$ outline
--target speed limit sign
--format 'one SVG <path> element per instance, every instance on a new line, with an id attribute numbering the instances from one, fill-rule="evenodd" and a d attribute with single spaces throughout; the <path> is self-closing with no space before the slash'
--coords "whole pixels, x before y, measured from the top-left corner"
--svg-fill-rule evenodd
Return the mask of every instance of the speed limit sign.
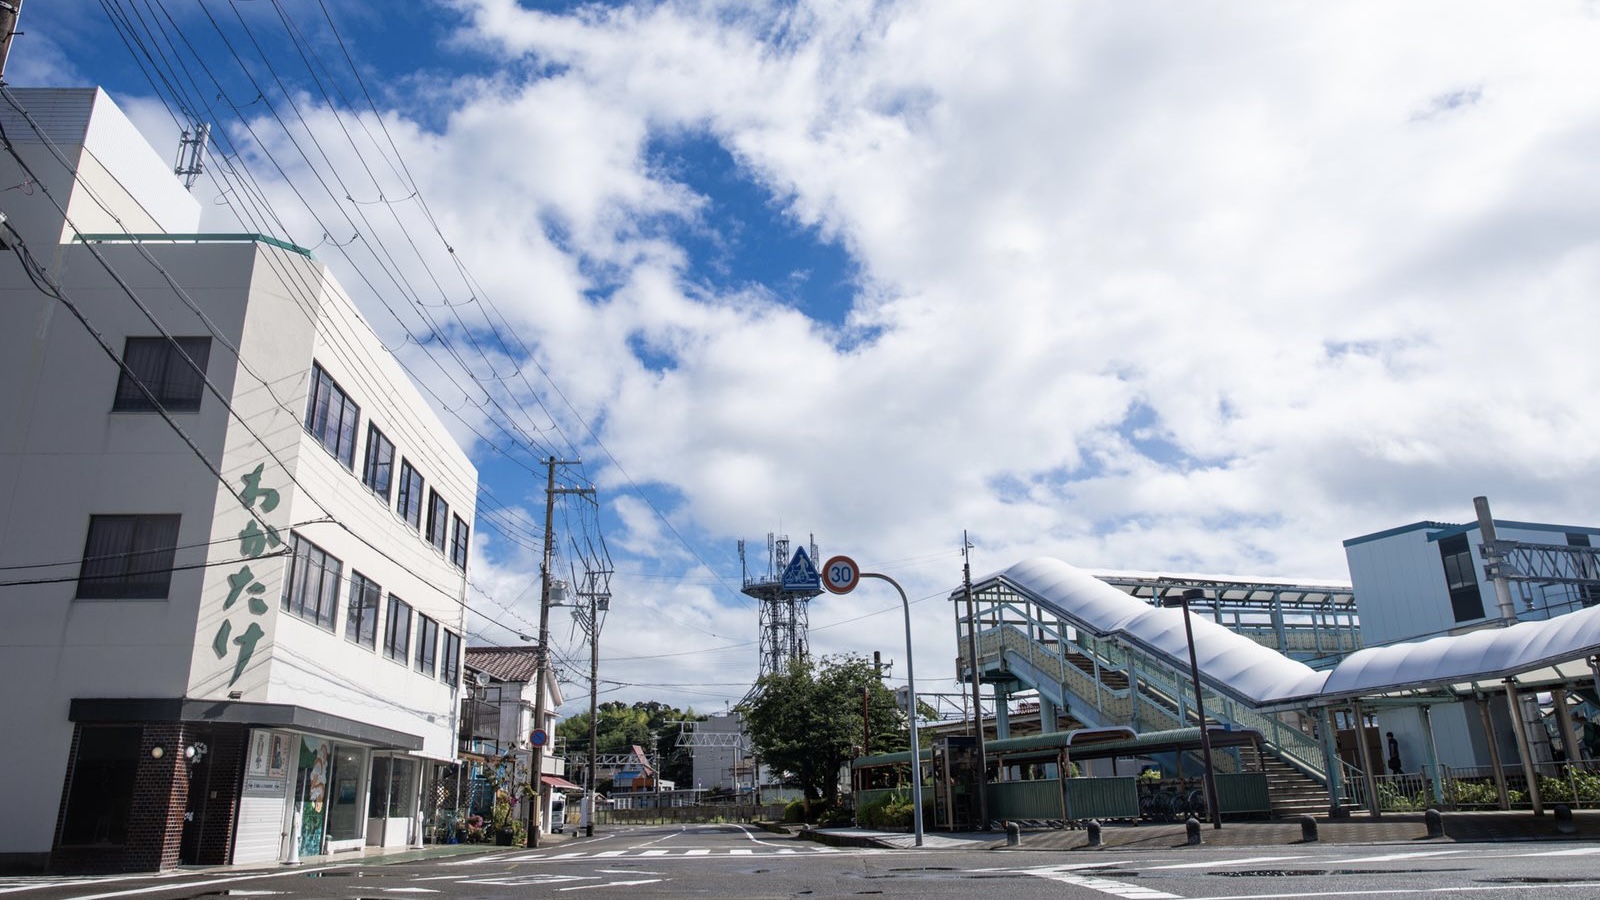
<path id="1" fill-rule="evenodd" d="M 827 560 L 821 573 L 823 585 L 828 591 L 838 594 L 848 593 L 856 587 L 860 578 L 860 570 L 854 560 L 845 555 L 837 555 Z"/>

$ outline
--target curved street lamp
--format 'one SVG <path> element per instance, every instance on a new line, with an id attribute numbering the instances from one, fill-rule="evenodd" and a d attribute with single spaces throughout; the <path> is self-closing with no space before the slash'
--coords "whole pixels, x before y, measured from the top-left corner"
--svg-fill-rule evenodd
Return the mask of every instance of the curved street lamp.
<path id="1" fill-rule="evenodd" d="M 1207 802 L 1207 807 L 1214 828 L 1219 830 L 1222 826 L 1212 758 L 1211 746 L 1203 702 L 1202 687 L 1190 612 L 1189 601 L 1203 597 L 1203 591 L 1198 588 L 1186 588 L 1175 597 L 1164 593 L 1160 599 L 1161 605 L 1166 608 L 1181 607 L 1183 613 L 1197 716 L 1199 721 L 1203 762 L 1203 781 Z"/>

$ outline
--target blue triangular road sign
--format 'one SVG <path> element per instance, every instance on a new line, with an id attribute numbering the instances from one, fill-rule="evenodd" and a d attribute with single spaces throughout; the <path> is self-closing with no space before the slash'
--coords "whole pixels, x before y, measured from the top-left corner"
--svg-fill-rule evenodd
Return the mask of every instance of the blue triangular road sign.
<path id="1" fill-rule="evenodd" d="M 796 550 L 783 575 L 782 586 L 784 590 L 803 591 L 820 591 L 820 576 L 803 546 Z"/>

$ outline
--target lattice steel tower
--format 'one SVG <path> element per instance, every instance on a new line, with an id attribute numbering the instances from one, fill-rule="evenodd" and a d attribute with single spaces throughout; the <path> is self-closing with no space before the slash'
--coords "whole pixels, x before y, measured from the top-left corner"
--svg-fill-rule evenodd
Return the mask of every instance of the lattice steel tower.
<path id="1" fill-rule="evenodd" d="M 806 547 L 797 548 L 791 558 L 789 537 L 769 534 L 767 538 L 767 563 L 765 573 L 752 574 L 746 563 L 745 543 L 742 539 L 738 544 L 743 576 L 743 593 L 759 601 L 760 661 L 758 677 L 784 671 L 792 660 L 803 659 L 809 655 L 807 605 L 809 600 L 823 592 L 814 562 L 817 552 L 813 536 L 808 553 Z"/>

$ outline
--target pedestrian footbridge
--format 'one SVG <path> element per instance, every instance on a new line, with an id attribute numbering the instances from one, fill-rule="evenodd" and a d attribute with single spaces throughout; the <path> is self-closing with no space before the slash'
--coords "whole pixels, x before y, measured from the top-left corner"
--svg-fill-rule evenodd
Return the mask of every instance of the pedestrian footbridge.
<path id="1" fill-rule="evenodd" d="M 1600 651 L 1600 606 L 1556 618 L 1377 648 L 1360 649 L 1317 668 L 1202 615 L 1193 615 L 1194 650 L 1204 688 L 1203 705 L 1208 723 L 1260 732 L 1268 754 L 1332 789 L 1370 774 L 1338 761 L 1328 711 L 1375 699 L 1447 702 L 1472 693 L 1530 690 L 1585 681 L 1589 676 L 1586 659 Z M 1198 726 L 1183 610 L 1153 604 L 1059 560 L 1037 557 L 973 582 L 970 602 L 959 616 L 960 677 L 994 686 L 997 729 L 1003 738 L 1008 732 L 1005 696 L 1026 689 L 1036 690 L 1047 731 L 1062 711 L 1088 727 L 1127 726 L 1140 733 Z M 1278 636 L 1287 633 L 1281 617 L 1274 623 Z M 965 604 L 966 590 L 958 590 L 951 598 Z M 1279 644 L 1294 653 L 1291 640 Z M 1173 580 L 1172 591 L 1186 586 Z"/>

